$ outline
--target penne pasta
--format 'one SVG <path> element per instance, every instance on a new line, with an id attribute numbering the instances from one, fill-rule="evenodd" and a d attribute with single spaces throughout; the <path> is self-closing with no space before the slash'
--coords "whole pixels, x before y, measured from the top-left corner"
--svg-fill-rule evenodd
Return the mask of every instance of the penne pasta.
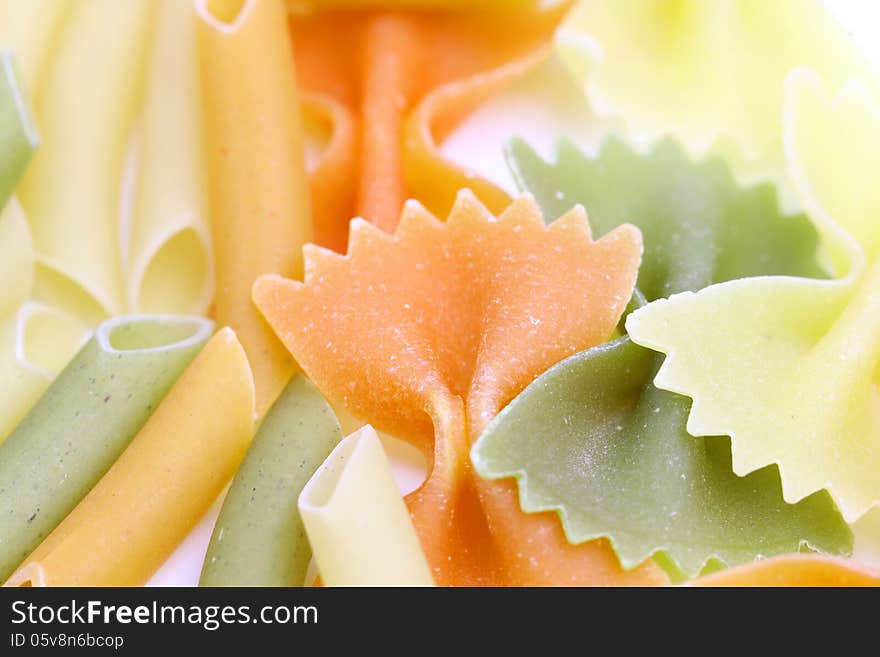
<path id="1" fill-rule="evenodd" d="M 24 87 L 31 98 L 37 97 L 45 68 L 60 28 L 73 3 L 69 0 L 0 0 L 0 49 L 8 49 L 16 54 L 22 74 Z"/>
<path id="2" fill-rule="evenodd" d="M 125 451 L 83 500 L 39 546 L 9 580 L 6 585 L 57 586 L 139 586 L 144 584 L 201 518 L 234 473 L 244 455 L 252 435 L 254 411 L 253 380 L 244 351 L 230 328 L 217 333 L 187 368 Z"/>
<path id="3" fill-rule="evenodd" d="M 110 467 L 148 418 L 176 379 L 205 343 L 212 331 L 212 322 L 201 318 L 164 316 L 132 316 L 115 318 L 100 325 L 95 335 L 66 367 L 22 422 L 0 447 L 0 542 L 0 578 L 5 580 L 19 564 L 71 511 Z"/>
<path id="4" fill-rule="evenodd" d="M 36 302 L 27 301 L 15 312 L 5 317 L 0 317 L 0 445 L 9 436 L 44 392 L 58 372 L 62 370 L 72 357 L 89 337 L 90 331 L 79 319 L 67 313 Z"/>
<path id="5" fill-rule="evenodd" d="M 390 465 L 375 430 L 368 424 L 343 440 L 334 450 L 305 486 L 299 498 L 299 510 L 308 535 L 323 582 L 330 586 L 433 586 L 431 572 L 405 505 L 392 476 Z"/>
<path id="6" fill-rule="evenodd" d="M 197 7 L 202 82 L 204 98 L 212 222 L 216 268 L 216 320 L 234 328 L 249 357 L 255 375 L 258 415 L 266 412 L 294 372 L 294 362 L 251 303 L 251 287 L 257 276 L 269 272 L 285 272 L 296 277 L 302 270 L 301 246 L 311 238 L 307 182 L 304 169 L 298 101 L 295 83 L 292 51 L 286 28 L 283 3 L 273 0 L 198 0 Z"/>
<path id="7" fill-rule="evenodd" d="M 0 210 L 2 210 L 15 188 L 39 142 L 39 138 L 17 71 L 16 61 L 11 52 L 0 51 Z"/>
<path id="8" fill-rule="evenodd" d="M 128 312 L 199 314 L 206 312 L 213 293 L 210 238 L 207 223 L 207 200 L 196 43 L 192 6 L 179 0 L 161 0 L 158 5 L 155 35 L 151 50 L 139 144 L 139 171 L 126 277 L 126 304 Z"/>
<path id="9" fill-rule="evenodd" d="M 48 67 L 36 111 L 44 142 L 23 182 L 19 196 L 28 214 L 38 260 L 35 294 L 42 301 L 70 311 L 92 324 L 123 309 L 122 275 L 118 244 L 119 189 L 128 140 L 138 107 L 141 72 L 154 3 L 149 0 L 92 0 L 75 4 L 59 38 L 57 50 Z"/>
<path id="10" fill-rule="evenodd" d="M 312 383 L 301 375 L 291 381 L 267 415 L 255 437 L 226 497 L 208 548 L 199 584 L 203 586 L 302 586 L 311 557 L 311 551 L 297 507 L 297 499 L 308 480 L 342 438 L 339 424 L 330 406 Z"/>

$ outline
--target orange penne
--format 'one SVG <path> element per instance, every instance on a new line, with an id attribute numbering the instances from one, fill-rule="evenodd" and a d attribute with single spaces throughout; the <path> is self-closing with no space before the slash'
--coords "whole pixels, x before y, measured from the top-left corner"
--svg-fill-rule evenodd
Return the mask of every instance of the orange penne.
<path id="1" fill-rule="evenodd" d="M 253 281 L 264 272 L 295 276 L 301 271 L 301 246 L 312 238 L 307 188 L 303 159 L 300 121 L 291 47 L 286 29 L 284 5 L 278 0 L 198 0 L 196 5 L 206 129 L 211 208 L 216 270 L 216 318 L 219 324 L 232 326 L 242 343 L 254 370 L 258 416 L 267 410 L 291 376 L 296 365 L 250 302 Z"/>
<path id="2" fill-rule="evenodd" d="M 405 199 L 416 197 L 438 216 L 446 216 L 460 187 L 468 185 L 491 210 L 499 213 L 511 201 L 505 192 L 490 182 L 441 157 L 437 145 L 470 110 L 516 76 L 524 73 L 547 56 L 546 43 L 569 3 L 544 11 L 532 5 L 503 12 L 399 9 L 314 11 L 304 14 L 292 14 L 290 25 L 300 80 L 310 108 L 332 125 L 331 147 L 311 177 L 316 243 L 340 251 L 345 250 L 349 218 L 360 215 L 386 230 L 394 231 Z"/>

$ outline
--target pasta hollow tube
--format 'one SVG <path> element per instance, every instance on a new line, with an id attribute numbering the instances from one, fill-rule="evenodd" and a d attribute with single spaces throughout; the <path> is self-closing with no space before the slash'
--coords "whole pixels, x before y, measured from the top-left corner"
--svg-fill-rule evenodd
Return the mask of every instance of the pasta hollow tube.
<path id="1" fill-rule="evenodd" d="M 368 424 L 343 440 L 334 450 L 306 485 L 299 498 L 299 510 L 309 538 L 322 579 L 328 586 L 432 586 L 434 582 L 409 514 L 394 480 L 389 463 L 375 430 Z"/>
<path id="2" fill-rule="evenodd" d="M 7 48 L 16 53 L 22 73 L 24 86 L 31 98 L 36 98 L 39 90 L 43 72 L 50 56 L 58 31 L 73 3 L 69 0 L 0 0 L 0 49 Z"/>
<path id="3" fill-rule="evenodd" d="M 179 376 L 210 336 L 214 324 L 202 318 L 165 316 L 135 316 L 114 318 L 103 323 L 92 338 L 62 372 L 22 422 L 0 447 L 0 510 L 0 578 L 6 580 L 24 558 L 54 529 L 93 487 L 128 445 Z"/>
<path id="4" fill-rule="evenodd" d="M 74 4 L 58 38 L 57 50 L 48 67 L 36 113 L 44 140 L 21 186 L 20 199 L 28 215 L 38 260 L 35 297 L 52 305 L 70 310 L 92 324 L 123 311 L 123 286 L 119 247 L 119 193 L 128 141 L 140 100 L 140 80 L 154 4 L 151 0 L 92 0 Z"/>
<path id="5" fill-rule="evenodd" d="M 161 0 L 158 5 L 155 35 L 151 51 L 140 134 L 139 173 L 129 250 L 126 286 L 126 305 L 130 312 L 202 314 L 207 310 L 213 291 L 212 257 L 207 221 L 207 191 L 194 15 L 190 3 L 178 0 Z"/>
<path id="6" fill-rule="evenodd" d="M 39 143 L 39 136 L 26 100 L 25 92 L 20 81 L 15 59 L 10 52 L 0 51 L 0 212 L 4 208 Z"/>
<path id="7" fill-rule="evenodd" d="M 6 585 L 67 586 L 142 586 L 199 520 L 235 472 L 252 436 L 254 409 L 253 381 L 245 353 L 230 328 L 219 331 L 195 358 L 120 458 L 64 521 L 51 533 L 10 579 Z"/>
<path id="8" fill-rule="evenodd" d="M 209 186 L 216 268 L 216 320 L 233 328 L 244 346 L 252 366 L 256 383 L 258 415 L 263 416 L 290 378 L 296 365 L 251 302 L 251 288 L 258 275 L 273 272 L 296 276 L 302 271 L 301 246 L 311 239 L 308 188 L 303 158 L 298 96 L 295 83 L 292 48 L 287 30 L 283 3 L 275 0 L 198 1 L 196 5 L 208 158 Z"/>
<path id="9" fill-rule="evenodd" d="M 225 499 L 210 542 L 199 582 L 201 586 L 303 586 L 312 553 L 297 507 L 297 499 L 305 484 L 342 438 L 338 421 L 326 400 L 304 376 L 297 376 L 288 385 L 267 415 L 255 437 Z"/>

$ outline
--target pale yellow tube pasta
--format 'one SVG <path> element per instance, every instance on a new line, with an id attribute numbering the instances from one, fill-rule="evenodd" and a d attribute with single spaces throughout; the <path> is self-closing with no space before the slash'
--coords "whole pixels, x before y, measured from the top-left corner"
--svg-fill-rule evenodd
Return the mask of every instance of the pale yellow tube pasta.
<path id="1" fill-rule="evenodd" d="M 0 212 L 0 318 L 5 317 L 16 310 L 28 296 L 33 284 L 34 256 L 32 243 L 25 216 L 18 202 L 13 197 Z"/>
<path id="2" fill-rule="evenodd" d="M 25 301 L 31 289 L 34 275 L 34 255 L 25 217 L 18 203 L 13 198 L 0 214 L 0 323 L 0 443 L 2 443 L 46 389 L 53 378 L 69 361 L 89 336 L 89 331 L 78 319 L 66 313 L 38 303 Z"/>
<path id="3" fill-rule="evenodd" d="M 299 498 L 298 506 L 323 582 L 329 586 L 433 586 L 433 579 L 407 509 L 393 478 L 390 466 L 377 434 L 370 425 L 366 425 L 340 442 L 304 488 Z"/>
<path id="4" fill-rule="evenodd" d="M 136 586 L 143 585 L 193 528 L 234 474 L 247 449 L 253 430 L 255 397 L 252 374 L 244 351 L 232 330 L 226 327 L 215 335 L 185 371 L 123 454 L 68 517 L 41 543 L 10 578 L 5 585 L 60 586 Z"/>
<path id="5" fill-rule="evenodd" d="M 207 197 L 201 105 L 193 8 L 190 2 L 179 0 L 161 0 L 158 4 L 156 27 L 149 63 L 140 136 L 139 175 L 129 251 L 126 286 L 127 312 L 202 314 L 208 309 L 213 292 L 213 278 L 209 232 L 207 226 Z"/>
<path id="6" fill-rule="evenodd" d="M 92 332 L 75 316 L 40 303 L 27 301 L 23 304 L 17 312 L 0 320 L 0 444 L 6 439 L 37 401 L 58 373 L 62 370 L 90 336 Z"/>
<path id="7" fill-rule="evenodd" d="M 0 0 L 0 49 L 9 49 L 14 52 L 24 82 L 24 86 L 31 98 L 35 99 L 40 86 L 41 76 L 51 52 L 52 45 L 65 16 L 72 4 L 71 0 Z"/>
<path id="8" fill-rule="evenodd" d="M 29 218 L 37 257 L 35 296 L 41 301 L 70 311 L 92 324 L 123 310 L 123 286 L 118 244 L 119 190 L 128 139 L 139 104 L 143 63 L 154 4 L 151 0 L 91 0 L 74 4 L 58 38 L 58 44 L 48 68 L 37 107 L 37 116 L 44 141 L 21 185 L 20 198 Z"/>

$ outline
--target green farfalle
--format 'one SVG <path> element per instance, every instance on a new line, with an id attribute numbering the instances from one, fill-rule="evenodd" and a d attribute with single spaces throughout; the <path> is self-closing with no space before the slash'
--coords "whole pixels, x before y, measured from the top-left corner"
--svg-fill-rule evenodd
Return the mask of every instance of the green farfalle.
<path id="1" fill-rule="evenodd" d="M 729 438 L 692 438 L 685 429 L 691 400 L 656 388 L 652 382 L 664 356 L 638 346 L 625 336 L 562 361 L 537 379 L 500 414 L 476 444 L 471 455 L 478 473 L 487 478 L 517 477 L 524 511 L 558 510 L 568 539 L 575 543 L 608 536 L 627 569 L 655 555 L 677 576 L 694 577 L 712 560 L 733 566 L 758 557 L 797 551 L 804 546 L 833 554 L 851 553 L 853 536 L 826 492 L 819 492 L 792 506 L 784 502 L 778 471 L 770 466 L 741 479 L 732 472 Z M 722 161 L 692 163 L 675 143 L 666 140 L 645 156 L 635 153 L 619 141 L 608 142 L 592 160 L 566 141 L 558 145 L 555 164 L 546 162 L 519 140 L 509 148 L 509 159 L 519 185 L 534 194 L 548 217 L 579 202 L 586 207 L 597 235 L 627 221 L 642 229 L 646 249 L 637 285 L 649 300 L 735 278 L 773 273 L 815 277 L 824 275 L 814 260 L 819 236 L 804 215 L 780 216 L 772 185 L 740 189 Z"/>

